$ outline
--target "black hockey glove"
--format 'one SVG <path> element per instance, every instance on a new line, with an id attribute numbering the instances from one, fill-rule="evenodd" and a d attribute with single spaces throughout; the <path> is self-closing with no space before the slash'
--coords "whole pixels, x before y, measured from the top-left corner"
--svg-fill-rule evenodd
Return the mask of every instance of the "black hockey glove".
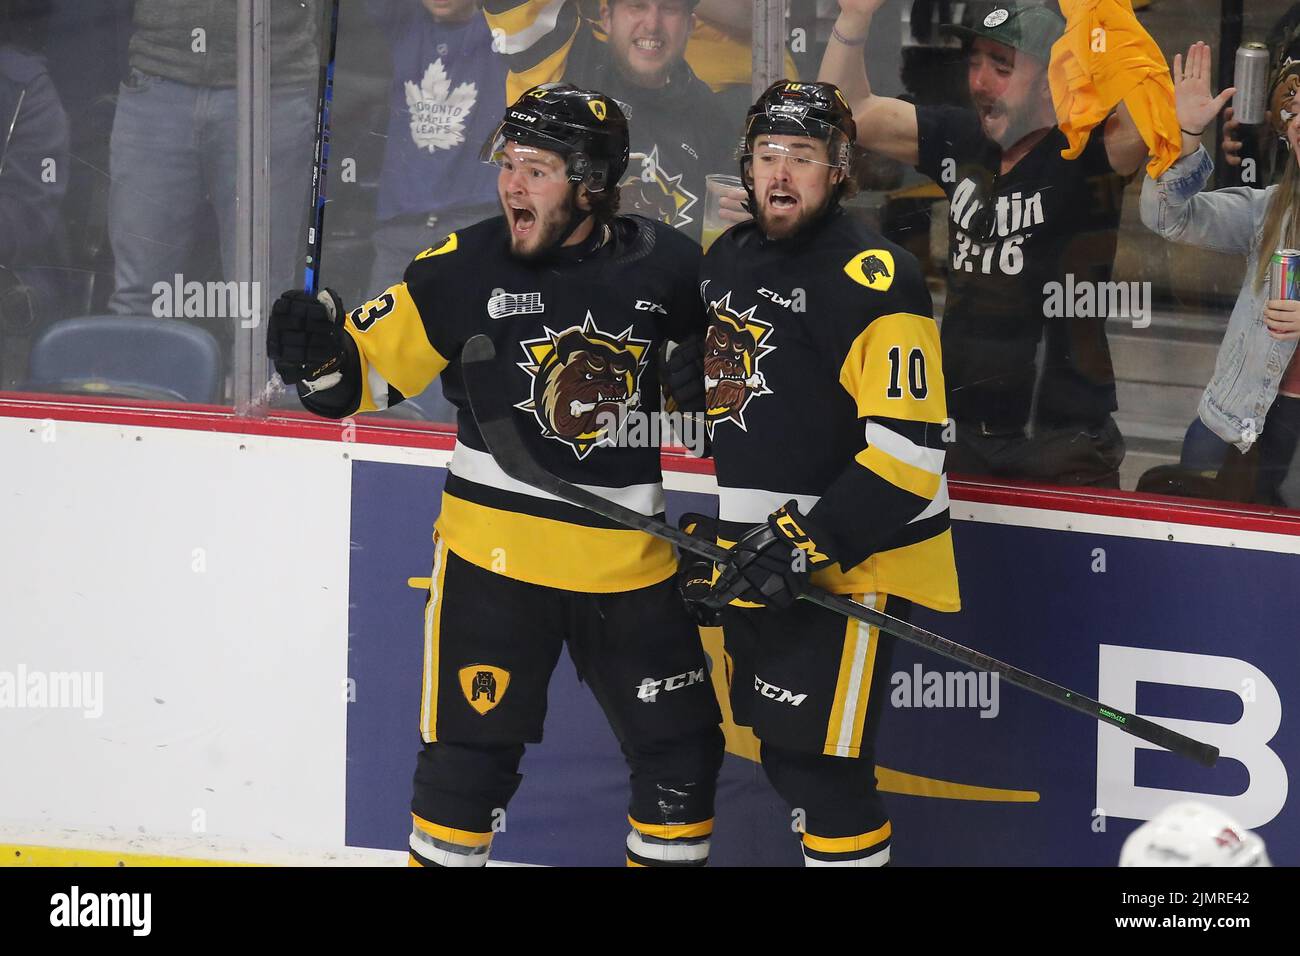
<path id="1" fill-rule="evenodd" d="M 676 582 L 678 590 L 689 612 L 699 626 L 706 627 L 719 626 L 718 608 L 702 603 L 709 597 L 712 586 L 714 567 L 712 562 L 705 558 L 682 551 Z M 696 513 L 686 513 L 681 516 L 678 523 L 680 529 L 695 537 L 716 543 L 716 519 Z"/>
<path id="2" fill-rule="evenodd" d="M 336 293 L 326 288 L 317 298 L 298 290 L 284 292 L 273 305 L 267 330 L 267 353 L 285 384 L 315 383 L 311 391 L 329 387 L 339 380 L 346 354 L 343 305 Z M 339 378 L 331 379 L 338 372 Z"/>
<path id="3" fill-rule="evenodd" d="M 706 393 L 704 388 L 703 341 L 702 336 L 693 336 L 680 343 L 665 342 L 661 359 L 661 377 L 666 399 L 665 410 L 684 412 L 705 412 Z"/>
<path id="4" fill-rule="evenodd" d="M 717 581 L 705 603 L 718 608 L 738 599 L 753 604 L 787 607 L 797 599 L 813 570 L 833 562 L 834 558 L 821 542 L 829 541 L 829 536 L 822 532 L 812 532 L 807 518 L 800 513 L 797 502 L 792 500 L 771 515 L 766 522 L 750 529 L 730 550 Z"/>

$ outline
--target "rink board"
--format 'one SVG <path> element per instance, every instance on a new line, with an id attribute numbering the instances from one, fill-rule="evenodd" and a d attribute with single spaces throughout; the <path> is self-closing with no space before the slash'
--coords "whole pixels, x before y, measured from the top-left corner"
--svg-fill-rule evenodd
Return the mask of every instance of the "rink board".
<path id="1" fill-rule="evenodd" d="M 408 581 L 429 576 L 432 527 L 451 443 L 365 427 L 355 437 L 323 423 L 256 423 L 222 414 L 116 412 L 33 404 L 0 408 L 0 534 L 0 680 L 21 670 L 102 676 L 102 713 L 0 703 L 0 843 L 271 861 L 352 862 L 394 858 L 405 844 L 417 732 L 423 590 Z M 999 504 L 954 498 L 955 537 L 965 610 L 957 615 L 923 614 L 919 623 L 1040 674 L 1220 745 L 1226 756 L 1212 772 L 1150 749 L 1125 747 L 1126 736 L 1003 685 L 994 717 L 982 718 L 978 707 L 891 707 L 884 716 L 878 772 L 895 825 L 894 858 L 900 864 L 1112 864 L 1125 834 L 1180 791 L 1217 802 L 1264 835 L 1276 862 L 1300 864 L 1300 820 L 1287 796 L 1289 773 L 1300 765 L 1293 715 L 1300 704 L 1296 535 L 1047 509 L 1018 492 Z M 563 658 L 553 680 L 545 741 L 525 756 L 525 778 L 493 855 L 514 862 L 618 864 L 625 831 L 626 768 L 599 711 Z M 774 797 L 752 759 L 753 739 L 732 727 L 718 810 L 715 859 L 720 864 L 799 862 L 789 810 Z M 670 509 L 710 509 L 710 476 L 670 472 Z M 899 647 L 891 669 L 896 674 L 956 670 L 934 656 Z"/>
<path id="2" fill-rule="evenodd" d="M 891 683 L 891 703 L 882 724 L 879 760 L 887 798 L 894 825 L 894 859 L 898 864 L 1112 865 L 1136 818 L 1175 799 L 1159 789 L 1205 795 L 1259 828 L 1281 862 L 1300 863 L 1300 813 L 1252 785 L 1246 764 L 1231 757 L 1235 738 L 1220 731 L 1276 699 L 1288 717 L 1300 702 L 1299 591 L 1300 555 L 965 520 L 953 531 L 965 609 L 957 615 L 920 612 L 916 623 L 1096 697 L 1103 653 L 1107 654 L 1108 699 L 1150 718 L 1199 722 L 1184 732 L 1222 746 L 1226 755 L 1212 771 L 1153 748 L 1134 751 L 1125 735 L 1004 684 L 980 702 L 904 691 L 903 677 Z M 423 593 L 406 579 L 427 576 L 433 553 L 429 534 L 444 473 L 397 464 L 354 463 L 349 673 L 363 686 L 391 687 L 389 695 L 362 694 L 348 709 L 348 845 L 394 848 L 404 845 L 419 698 Z M 616 744 L 594 701 L 563 657 L 551 686 L 546 739 L 527 753 L 523 782 L 493 847 L 498 858 L 548 864 L 617 864 L 626 828 L 626 771 Z M 798 863 L 789 810 L 776 799 L 752 761 L 729 754 L 720 790 L 714 860 L 717 864 Z M 1268 780 L 1270 749 L 1287 769 L 1300 766 L 1293 716 L 1272 735 L 1241 740 Z M 928 672 L 961 670 L 929 652 L 898 647 L 891 671 L 926 687 Z M 669 511 L 716 509 L 712 496 L 669 492 Z M 1231 687 L 1254 680 L 1253 702 L 1204 682 L 1198 663 L 1205 665 Z M 1125 648 L 1146 648 L 1142 683 L 1126 680 Z M 956 784 L 999 792 L 971 800 Z M 1111 774 L 1098 776 L 1099 747 Z"/>

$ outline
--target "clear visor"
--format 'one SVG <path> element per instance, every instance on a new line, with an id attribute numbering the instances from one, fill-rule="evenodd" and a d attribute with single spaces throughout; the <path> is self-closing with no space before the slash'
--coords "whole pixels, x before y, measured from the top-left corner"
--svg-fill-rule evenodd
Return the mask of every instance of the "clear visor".
<path id="1" fill-rule="evenodd" d="M 500 170 L 522 176 L 525 182 L 538 185 L 569 182 L 571 172 L 569 163 L 557 153 L 534 146 L 519 143 L 498 132 L 485 146 L 479 158 Z"/>
<path id="2" fill-rule="evenodd" d="M 842 132 L 821 122 L 814 121 L 804 124 L 811 131 L 805 135 L 790 133 L 762 133 L 747 136 L 741 145 L 741 161 L 753 163 L 756 168 L 774 168 L 777 164 L 785 163 L 794 168 L 809 168 L 815 166 L 842 170 L 847 174 L 850 170 L 852 158 L 852 147 Z"/>
<path id="3" fill-rule="evenodd" d="M 757 168 L 769 168 L 781 163 L 785 163 L 796 168 L 817 166 L 834 169 L 842 168 L 842 162 L 828 161 L 825 145 L 819 141 L 808 139 L 792 142 L 774 142 L 764 136 L 760 136 L 749 150 L 743 154 L 743 158 L 751 160 Z"/>

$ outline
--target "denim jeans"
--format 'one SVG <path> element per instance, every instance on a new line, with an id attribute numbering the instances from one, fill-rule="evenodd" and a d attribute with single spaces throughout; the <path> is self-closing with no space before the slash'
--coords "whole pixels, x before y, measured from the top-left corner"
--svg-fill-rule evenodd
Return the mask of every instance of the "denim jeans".
<path id="1" fill-rule="evenodd" d="M 237 99 L 235 89 L 193 86 L 134 71 L 121 87 L 110 142 L 109 234 L 115 260 L 115 289 L 108 307 L 113 314 L 153 315 L 154 283 L 185 273 L 203 216 L 215 214 L 220 246 L 220 272 L 225 280 L 233 279 L 236 238 Z M 301 287 L 315 126 L 315 91 L 307 87 L 275 89 L 271 109 L 271 186 L 270 289 L 261 290 L 266 303 L 282 290 Z"/>

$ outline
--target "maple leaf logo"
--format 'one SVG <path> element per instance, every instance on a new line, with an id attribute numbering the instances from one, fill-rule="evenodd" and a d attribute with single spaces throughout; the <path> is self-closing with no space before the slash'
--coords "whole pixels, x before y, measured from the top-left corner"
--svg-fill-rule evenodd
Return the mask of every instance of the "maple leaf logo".
<path id="1" fill-rule="evenodd" d="M 450 149 L 464 143 L 464 125 L 475 105 L 477 98 L 477 88 L 474 82 L 461 83 L 454 90 L 440 58 L 429 65 L 419 86 L 409 81 L 404 83 L 413 141 L 420 148 L 433 152 L 439 149 Z"/>

